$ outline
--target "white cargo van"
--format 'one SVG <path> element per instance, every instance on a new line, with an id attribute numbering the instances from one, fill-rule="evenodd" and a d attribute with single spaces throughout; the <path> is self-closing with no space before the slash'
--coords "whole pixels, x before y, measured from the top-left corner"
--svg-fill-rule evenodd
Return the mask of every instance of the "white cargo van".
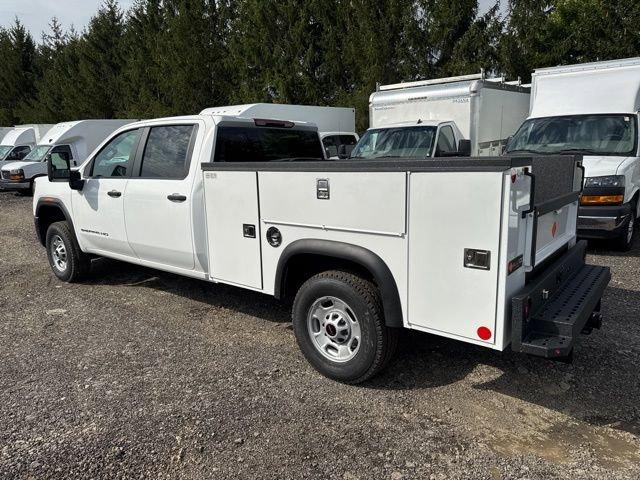
<path id="1" fill-rule="evenodd" d="M 46 161 L 48 156 L 63 156 L 71 161 L 72 165 L 80 164 L 92 150 L 110 134 L 120 127 L 135 120 L 83 120 L 71 122 L 65 122 L 57 124 L 48 130 L 34 149 L 19 162 L 4 162 L 0 170 L 1 177 L 0 186 L 1 190 L 19 191 L 24 193 L 33 192 L 34 184 L 34 179 L 47 174 Z"/>
<path id="2" fill-rule="evenodd" d="M 622 250 L 629 249 L 632 243 L 637 218 L 640 213 L 639 191 L 640 185 L 640 165 L 638 115 L 640 108 L 640 58 L 539 69 L 532 74 L 531 115 L 510 141 L 506 150 L 508 154 L 542 154 L 579 153 L 584 155 L 585 182 L 578 219 L 578 232 L 581 237 L 614 239 Z"/>
<path id="3" fill-rule="evenodd" d="M 48 178 L 38 178 L 33 204 L 36 230 L 47 253 L 52 271 L 61 281 L 74 282 L 90 272 L 92 256 L 104 256 L 215 283 L 223 283 L 293 301 L 293 328 L 301 350 L 313 366 L 328 377 L 351 383 L 362 382 L 379 371 L 391 358 L 400 328 L 413 329 L 500 351 L 510 346 L 517 351 L 554 359 L 569 358 L 581 332 L 600 327 L 600 298 L 610 278 L 609 268 L 585 264 L 585 242 L 576 242 L 576 218 L 582 179 L 579 157 L 497 157 L 412 160 L 394 158 L 374 161 L 325 160 L 316 127 L 296 122 L 213 115 L 200 115 L 143 121 L 125 126 L 113 134 L 76 169 L 65 158 L 50 158 Z"/>
<path id="4" fill-rule="evenodd" d="M 228 115 L 243 118 L 264 118 L 287 121 L 314 123 L 318 128 L 319 133 L 328 158 L 337 158 L 339 149 L 350 153 L 360 137 L 355 132 L 355 109 L 346 107 L 332 107 L 280 104 L 257 103 L 241 105 L 208 108 L 199 113 L 207 115 Z"/>
<path id="5" fill-rule="evenodd" d="M 0 143 L 0 167 L 8 162 L 12 162 L 22 160 L 25 156 L 29 154 L 42 137 L 53 125 L 47 124 L 34 124 L 30 125 L 23 125 L 17 126 L 7 132 Z"/>
<path id="6" fill-rule="evenodd" d="M 408 157 L 419 158 L 459 155 L 488 156 L 500 154 L 509 136 L 513 134 L 527 116 L 529 107 L 529 89 L 516 82 L 506 82 L 502 79 L 486 79 L 484 73 L 471 75 L 381 86 L 370 97 L 370 126 L 350 156 L 354 158 Z"/>

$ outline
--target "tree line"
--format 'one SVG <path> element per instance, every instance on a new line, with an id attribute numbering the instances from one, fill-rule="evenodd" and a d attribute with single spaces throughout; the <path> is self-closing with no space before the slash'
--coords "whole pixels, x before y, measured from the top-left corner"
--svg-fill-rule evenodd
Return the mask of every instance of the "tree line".
<path id="1" fill-rule="evenodd" d="M 623 0 L 509 0 L 504 12 L 498 4 L 479 16 L 477 0 L 165 0 L 138 0 L 125 12 L 115 0 L 105 0 L 83 31 L 64 31 L 55 18 L 37 42 L 17 18 L 11 26 L 0 29 L 0 126 L 24 123 L 50 123 L 83 118 L 145 118 L 196 113 L 205 107 L 239 103 L 268 102 L 357 107 L 357 128 L 364 131 L 368 124 L 368 98 L 378 83 L 392 83 L 486 71 L 527 82 L 533 69 L 553 65 L 640 56 L 640 3 Z"/>

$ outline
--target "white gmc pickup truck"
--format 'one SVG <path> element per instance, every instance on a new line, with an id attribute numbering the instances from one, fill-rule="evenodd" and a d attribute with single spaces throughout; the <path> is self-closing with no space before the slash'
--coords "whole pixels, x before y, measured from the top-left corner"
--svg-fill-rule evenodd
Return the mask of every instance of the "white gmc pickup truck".
<path id="1" fill-rule="evenodd" d="M 38 179 L 34 204 L 35 226 L 56 277 L 66 282 L 77 281 L 89 272 L 92 256 L 104 256 L 217 283 L 224 283 L 293 301 L 293 325 L 298 344 L 308 361 L 325 376 L 348 383 L 362 382 L 378 372 L 391 358 L 400 328 L 414 329 L 501 351 L 506 348 L 548 358 L 570 359 L 578 334 L 600 327 L 600 298 L 610 278 L 609 269 L 585 264 L 585 242 L 576 242 L 576 220 L 583 175 L 579 157 L 455 158 L 422 160 L 326 161 L 315 126 L 293 122 L 210 115 L 140 121 L 121 128 L 96 149 L 79 168 L 71 168 L 64 158 L 49 159 L 48 177 Z"/>

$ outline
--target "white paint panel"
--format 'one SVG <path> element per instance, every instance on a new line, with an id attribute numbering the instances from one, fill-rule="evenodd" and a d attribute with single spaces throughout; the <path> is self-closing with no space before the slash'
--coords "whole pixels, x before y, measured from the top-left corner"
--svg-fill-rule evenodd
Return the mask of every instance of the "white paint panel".
<path id="1" fill-rule="evenodd" d="M 422 172 L 411 174 L 409 184 L 409 272 L 408 299 L 409 323 L 425 328 L 434 333 L 440 332 L 478 341 L 477 330 L 479 326 L 487 326 L 493 334 L 487 344 L 495 343 L 496 321 L 497 282 L 501 220 L 503 177 L 501 172 Z M 464 248 L 488 250 L 492 253 L 490 270 L 464 268 Z"/>
<path id="2" fill-rule="evenodd" d="M 257 172 L 204 172 L 205 203 L 209 244 L 210 274 L 216 280 L 262 290 L 262 278 L 260 244 L 261 232 L 259 222 Z M 243 224 L 255 225 L 257 238 L 246 238 L 243 233 Z"/>
<path id="3" fill-rule="evenodd" d="M 261 216 L 264 221 L 271 223 L 303 226 L 319 229 L 358 231 L 380 234 L 400 236 L 405 233 L 406 215 L 406 172 L 259 172 Z M 319 179 L 328 179 L 330 189 L 330 199 L 317 199 L 317 183 Z"/>

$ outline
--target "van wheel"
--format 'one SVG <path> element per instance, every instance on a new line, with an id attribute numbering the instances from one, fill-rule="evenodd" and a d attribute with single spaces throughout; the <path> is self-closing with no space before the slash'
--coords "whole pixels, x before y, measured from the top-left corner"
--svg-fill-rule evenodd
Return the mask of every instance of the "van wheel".
<path id="1" fill-rule="evenodd" d="M 383 311 L 379 293 L 372 283 L 355 275 L 340 271 L 328 271 L 316 275 L 305 282 L 299 290 L 294 301 L 292 318 L 294 331 L 298 345 L 306 358 L 316 370 L 329 378 L 346 383 L 354 384 L 363 382 L 375 375 L 384 368 L 391 358 L 396 348 L 398 331 L 385 325 Z"/>
<path id="2" fill-rule="evenodd" d="M 636 226 L 636 213 L 637 209 L 635 201 L 634 202 L 631 209 L 632 213 L 627 227 L 622 234 L 617 240 L 617 246 L 620 251 L 629 251 L 633 244 L 634 235 Z"/>
<path id="3" fill-rule="evenodd" d="M 77 282 L 86 276 L 90 269 L 90 257 L 81 250 L 73 233 L 66 222 L 62 221 L 51 224 L 47 230 L 46 239 L 46 246 L 49 263 L 54 274 L 61 280 L 70 283 Z"/>

